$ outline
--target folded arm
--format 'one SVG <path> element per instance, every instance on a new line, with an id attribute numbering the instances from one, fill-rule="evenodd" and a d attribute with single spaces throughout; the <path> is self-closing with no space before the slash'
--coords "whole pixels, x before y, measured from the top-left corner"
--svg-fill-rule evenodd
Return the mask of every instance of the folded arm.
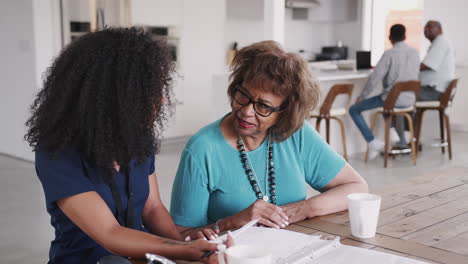
<path id="1" fill-rule="evenodd" d="M 294 223 L 305 219 L 337 212 L 342 211 L 347 209 L 347 195 L 351 193 L 360 192 L 368 192 L 368 186 L 364 179 L 347 163 L 332 181 L 325 186 L 322 193 L 306 200 L 282 206 L 283 210 L 289 217 L 289 223 Z"/>

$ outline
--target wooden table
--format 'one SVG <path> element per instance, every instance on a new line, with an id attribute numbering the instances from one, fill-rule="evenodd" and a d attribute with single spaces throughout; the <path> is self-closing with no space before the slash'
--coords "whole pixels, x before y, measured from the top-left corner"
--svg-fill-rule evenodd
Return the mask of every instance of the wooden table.
<path id="1" fill-rule="evenodd" d="M 302 221 L 285 228 L 289 230 L 312 235 L 340 236 L 342 244 L 370 249 L 387 253 L 399 255 L 431 263 L 453 263 L 468 264 L 468 168 L 451 168 L 433 172 L 421 177 L 413 178 L 402 184 L 394 185 L 378 190 L 371 191 L 382 196 L 381 212 L 376 237 L 369 239 L 360 239 L 352 236 L 347 211 Z M 136 261 L 132 263 L 146 263 Z"/>
<path id="2" fill-rule="evenodd" d="M 347 211 L 307 220 L 299 222 L 286 228 L 290 230 L 308 234 L 321 234 L 341 236 L 343 244 L 400 255 L 432 263 L 468 263 L 468 168 L 451 168 L 430 173 L 421 177 L 411 179 L 405 183 L 371 191 L 382 196 L 382 202 L 377 234 L 373 239 L 360 239 L 352 236 Z"/>

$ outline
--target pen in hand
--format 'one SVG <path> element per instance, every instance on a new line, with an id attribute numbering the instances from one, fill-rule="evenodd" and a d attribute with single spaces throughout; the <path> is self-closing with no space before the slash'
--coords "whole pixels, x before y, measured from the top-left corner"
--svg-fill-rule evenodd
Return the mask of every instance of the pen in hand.
<path id="1" fill-rule="evenodd" d="M 232 234 L 229 230 L 227 234 L 226 244 L 219 244 L 217 245 L 217 249 L 218 251 L 222 251 L 227 250 L 225 249 L 234 245 L 234 239 Z M 201 259 L 206 258 L 212 255 L 216 251 L 207 251 L 202 255 Z"/>

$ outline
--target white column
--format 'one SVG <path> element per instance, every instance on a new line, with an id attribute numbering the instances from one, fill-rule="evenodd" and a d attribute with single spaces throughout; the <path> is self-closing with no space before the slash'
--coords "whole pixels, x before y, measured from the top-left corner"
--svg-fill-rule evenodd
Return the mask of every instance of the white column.
<path id="1" fill-rule="evenodd" d="M 278 42 L 284 46 L 284 36 L 285 14 L 285 0 L 264 0 L 264 40 L 274 40 Z"/>
<path id="2" fill-rule="evenodd" d="M 372 37 L 371 39 L 372 31 L 372 0 L 364 0 L 360 3 L 362 3 L 362 7 L 361 20 L 362 21 L 361 26 L 362 37 L 361 42 L 361 49 L 364 50 L 370 51 L 371 49 Z"/>
<path id="3" fill-rule="evenodd" d="M 376 65 L 379 60 L 384 52 L 385 44 L 385 40 L 388 36 L 389 32 L 385 32 L 385 20 L 387 16 L 390 11 L 391 1 L 374 1 L 372 8 L 371 31 L 371 64 Z"/>
<path id="4" fill-rule="evenodd" d="M 43 82 L 43 74 L 53 61 L 54 57 L 59 53 L 62 47 L 61 42 L 60 13 L 58 0 L 47 0 L 45 1 L 32 1 L 33 7 L 33 19 L 34 41 L 35 57 L 36 79 L 36 88 L 38 89 L 42 88 Z"/>

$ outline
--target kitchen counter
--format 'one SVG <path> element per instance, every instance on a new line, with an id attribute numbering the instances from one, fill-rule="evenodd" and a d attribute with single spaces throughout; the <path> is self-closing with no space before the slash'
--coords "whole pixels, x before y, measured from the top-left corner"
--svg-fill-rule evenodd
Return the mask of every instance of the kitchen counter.
<path id="1" fill-rule="evenodd" d="M 311 70 L 315 77 L 320 81 L 330 81 L 347 80 L 360 79 L 364 79 L 368 77 L 372 71 L 371 69 L 361 70 L 323 70 L 311 68 Z M 229 74 L 228 72 L 222 72 L 224 73 L 215 74 L 214 77 L 216 79 L 224 79 L 227 81 Z"/>
<path id="2" fill-rule="evenodd" d="M 320 81 L 330 81 L 345 80 L 360 79 L 367 78 L 373 70 L 320 70 L 316 70 L 312 69 L 312 71 L 315 77 Z"/>

